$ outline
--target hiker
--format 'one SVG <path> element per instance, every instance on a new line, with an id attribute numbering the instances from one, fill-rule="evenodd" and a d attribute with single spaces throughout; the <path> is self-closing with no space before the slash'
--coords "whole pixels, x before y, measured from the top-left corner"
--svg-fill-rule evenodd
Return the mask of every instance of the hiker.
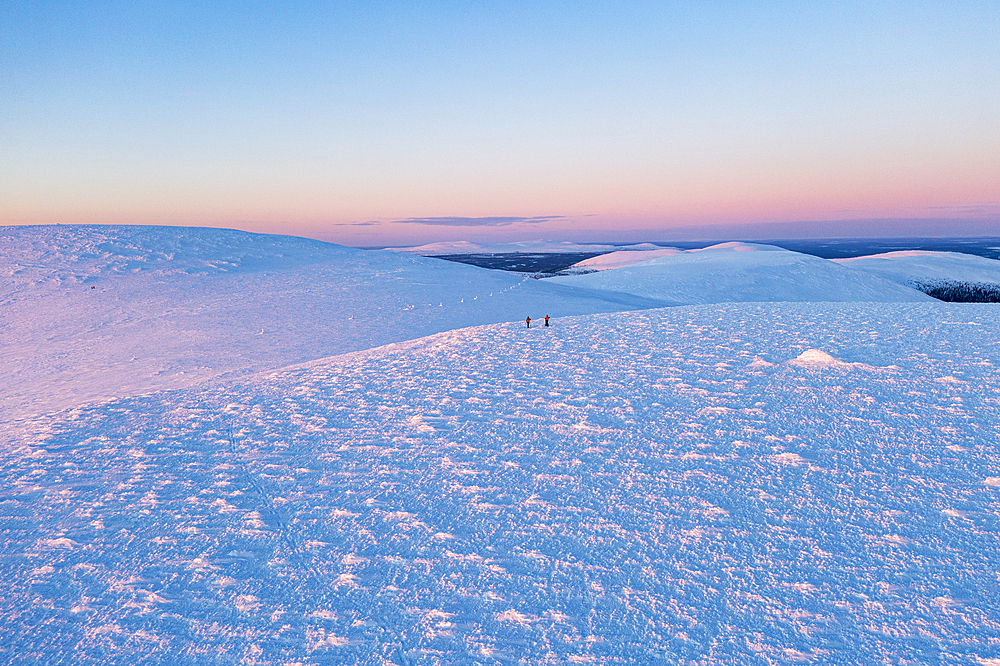
<path id="1" fill-rule="evenodd" d="M 530 316 L 528 317 L 526 317 L 526 327 L 529 328 L 530 328 L 530 320 L 531 322 Z"/>
<path id="2" fill-rule="evenodd" d="M 547 314 L 544 318 L 544 326 L 547 327 L 549 326 L 549 320 L 550 318 Z"/>

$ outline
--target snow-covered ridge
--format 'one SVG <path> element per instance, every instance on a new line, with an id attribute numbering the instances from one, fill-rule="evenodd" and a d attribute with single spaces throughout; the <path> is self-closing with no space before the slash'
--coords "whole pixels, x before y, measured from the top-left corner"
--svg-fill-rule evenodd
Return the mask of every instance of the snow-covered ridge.
<path id="1" fill-rule="evenodd" d="M 362 251 L 304 238 L 243 232 L 230 229 L 113 225 L 0 226 L 0 274 L 20 283 L 51 279 L 81 282 L 118 275 L 148 274 L 158 276 L 211 274 L 276 270 L 333 260 Z"/>
<path id="2" fill-rule="evenodd" d="M 983 257 L 955 252 L 917 251 L 897 251 L 892 252 L 846 259 L 838 259 L 832 260 L 851 269 L 870 273 L 901 284 L 932 284 L 938 282 L 960 282 L 974 284 L 986 284 L 1000 286 L 1000 261 Z"/>
<path id="3" fill-rule="evenodd" d="M 211 377 L 260 371 L 345 352 L 356 351 L 460 327 L 504 321 L 653 307 L 667 302 L 561 286 L 497 271 L 397 253 L 359 250 L 305 239 L 216 229 L 112 226 L 52 226 L 0 228 L 0 306 L 3 316 L 0 342 L 0 420 L 110 397 L 185 386 Z"/>
<path id="4" fill-rule="evenodd" d="M 649 243 L 633 246 L 629 249 L 622 249 L 578 262 L 569 268 L 560 272 L 564 275 L 574 275 L 585 274 L 596 271 L 613 270 L 642 263 L 659 257 L 670 256 L 686 253 L 731 251 L 738 252 L 782 251 L 782 248 L 770 245 L 745 243 L 746 242 L 726 242 L 707 247 L 688 250 L 682 250 L 678 248 L 656 246 Z"/>
<path id="5" fill-rule="evenodd" d="M 721 244 L 693 251 L 677 252 L 631 265 L 584 275 L 552 277 L 551 282 L 688 303 L 787 301 L 873 301 L 886 302 L 927 300 L 931 298 L 914 289 L 877 276 L 847 269 L 831 261 L 773 246 L 737 242 Z"/>
<path id="6" fill-rule="evenodd" d="M 676 248 L 655 248 L 657 249 L 620 250 L 587 259 L 574 264 L 568 271 L 579 269 L 589 269 L 598 271 L 614 269 L 632 265 L 660 257 L 679 254 L 684 251 Z"/>
<path id="7" fill-rule="evenodd" d="M 467 241 L 444 241 L 411 247 L 385 248 L 390 251 L 425 256 L 475 254 L 547 253 L 609 252 L 622 249 L 632 249 L 647 250 L 658 249 L 658 246 L 648 243 L 625 246 L 618 246 L 606 244 L 583 244 L 564 241 L 537 240 L 506 243 L 475 243 Z"/>

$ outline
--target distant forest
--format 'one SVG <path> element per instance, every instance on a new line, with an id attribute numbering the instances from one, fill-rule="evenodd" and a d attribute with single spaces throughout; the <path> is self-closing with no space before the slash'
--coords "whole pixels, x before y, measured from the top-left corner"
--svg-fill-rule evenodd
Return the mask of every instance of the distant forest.
<path id="1" fill-rule="evenodd" d="M 975 303 L 995 303 L 1000 302 L 1000 285 L 987 283 L 974 283 L 950 281 L 937 281 L 930 283 L 913 282 L 913 287 L 937 299 L 948 302 Z"/>

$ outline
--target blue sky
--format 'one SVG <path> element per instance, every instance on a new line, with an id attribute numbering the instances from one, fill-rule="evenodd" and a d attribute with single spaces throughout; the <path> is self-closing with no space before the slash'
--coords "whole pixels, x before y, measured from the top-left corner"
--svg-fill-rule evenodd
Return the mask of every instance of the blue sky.
<path id="1" fill-rule="evenodd" d="M 948 219 L 941 228 L 986 227 L 1000 218 L 1000 6 L 994 2 L 662 3 L 271 3 L 94 3 L 8 2 L 0 11 L 0 162 L 0 221 L 7 223 L 94 222 L 213 225 L 308 235 L 357 244 L 450 238 L 581 237 L 668 234 L 677 227 L 860 219 Z M 467 226 L 412 223 L 412 219 L 480 220 Z M 482 224 L 482 218 L 525 219 L 524 223 Z M 885 223 L 886 229 L 906 234 L 908 222 Z"/>

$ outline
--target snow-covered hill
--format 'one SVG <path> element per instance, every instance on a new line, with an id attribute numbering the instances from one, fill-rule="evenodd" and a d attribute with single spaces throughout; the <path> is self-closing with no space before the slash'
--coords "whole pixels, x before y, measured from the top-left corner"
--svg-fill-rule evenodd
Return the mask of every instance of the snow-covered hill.
<path id="1" fill-rule="evenodd" d="M 115 400 L 29 421 L 29 434 L 8 443 L 0 468 L 0 520 L 4 530 L 0 578 L 0 662 L 9 663 L 134 664 L 138 663 L 601 664 L 932 663 L 990 665 L 1000 658 L 1000 452 L 1000 349 L 1000 306 L 934 303 L 710 305 L 576 317 L 530 331 L 515 323 L 469 328 L 308 364 L 252 380 Z"/>
<path id="2" fill-rule="evenodd" d="M 683 253 L 685 251 L 675 248 L 661 248 L 653 246 L 653 247 L 636 250 L 619 250 L 578 262 L 565 272 L 583 269 L 590 271 L 598 271 L 615 269 L 633 265 L 664 256 L 671 256 Z"/>
<path id="3" fill-rule="evenodd" d="M 386 252 L 357 250 L 300 238 L 244 233 L 231 230 L 112 226 L 0 227 L 0 421 L 90 401 L 163 388 L 175 388 L 220 375 L 235 376 L 477 324 L 650 307 L 664 303 L 619 294 L 597 293 L 453 263 Z"/>
<path id="4" fill-rule="evenodd" d="M 1000 261 L 968 254 L 952 252 L 918 251 L 899 251 L 861 257 L 833 260 L 848 268 L 866 272 L 903 285 L 914 286 L 933 294 L 935 289 L 957 288 L 984 289 L 994 292 L 1000 299 Z"/>
<path id="5" fill-rule="evenodd" d="M 475 243 L 467 241 L 445 241 L 409 247 L 385 248 L 390 251 L 425 256 L 472 254 L 547 253 L 610 252 L 620 248 L 616 246 L 604 244 L 582 244 L 565 241 L 536 240 L 505 243 Z"/>
<path id="6" fill-rule="evenodd" d="M 850 270 L 828 260 L 767 245 L 740 243 L 725 243 L 698 250 L 679 252 L 633 265 L 583 275 L 561 276 L 548 280 L 560 284 L 630 294 L 690 304 L 728 302 L 800 301 L 869 301 L 890 302 L 930 300 L 927 296 L 911 288 L 874 275 Z"/>

